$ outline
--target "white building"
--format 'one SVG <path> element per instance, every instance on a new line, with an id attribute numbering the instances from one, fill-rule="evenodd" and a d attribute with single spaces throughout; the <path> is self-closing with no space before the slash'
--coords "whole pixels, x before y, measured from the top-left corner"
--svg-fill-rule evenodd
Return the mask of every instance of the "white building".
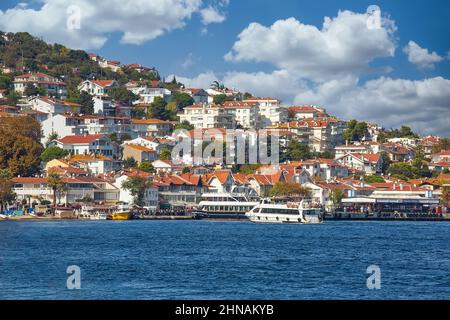
<path id="1" fill-rule="evenodd" d="M 54 115 L 57 114 L 63 114 L 67 113 L 72 114 L 79 113 L 81 105 L 74 103 L 53 98 L 46 96 L 37 96 L 39 97 L 34 97 L 29 100 L 32 109 L 40 112 Z"/>
<path id="2" fill-rule="evenodd" d="M 101 96 L 108 95 L 109 90 L 119 87 L 119 83 L 115 80 L 84 80 L 78 87 L 79 92 L 83 91 L 87 92 L 90 94 L 94 96 Z"/>
<path id="3" fill-rule="evenodd" d="M 29 84 L 39 87 L 43 89 L 50 95 L 57 95 L 63 98 L 67 97 L 67 93 L 66 84 L 62 81 L 54 77 L 41 73 L 28 73 L 15 77 L 13 82 L 15 91 L 23 95 L 26 88 Z"/>
<path id="4" fill-rule="evenodd" d="M 258 105 L 257 103 L 250 103 L 239 101 L 228 101 L 223 104 L 223 109 L 224 107 L 226 113 L 232 116 L 235 120 L 237 125 L 239 125 L 243 128 L 249 129 L 252 128 L 257 129 L 261 128 L 261 124 Z"/>
<path id="5" fill-rule="evenodd" d="M 236 122 L 233 115 L 227 113 L 223 107 L 216 105 L 196 104 L 184 108 L 183 113 L 179 113 L 178 115 L 180 122 L 187 121 L 196 128 L 217 128 L 236 129 Z"/>
<path id="6" fill-rule="evenodd" d="M 53 141 L 55 145 L 76 155 L 79 154 L 102 154 L 108 157 L 117 157 L 118 155 L 117 149 L 108 137 L 104 135 L 100 134 L 90 135 L 86 134 L 84 135 L 80 135 L 66 136 L 60 139 Z"/>
<path id="7" fill-rule="evenodd" d="M 251 103 L 257 103 L 259 107 L 259 112 L 262 124 L 265 127 L 278 123 L 286 122 L 288 109 L 280 105 L 280 101 L 278 99 L 270 98 L 251 98 L 242 101 L 244 102 Z"/>
<path id="8" fill-rule="evenodd" d="M 151 210 L 157 210 L 159 202 L 159 191 L 157 186 L 151 185 L 145 190 L 144 195 L 142 201 L 143 201 L 143 205 L 146 209 Z M 119 198 L 120 202 L 123 202 L 129 204 L 133 203 L 134 199 L 129 190 L 123 188 L 122 185 L 132 174 L 128 173 L 127 174 L 123 174 L 119 176 L 115 179 L 114 185 L 120 190 L 120 194 Z"/>
<path id="9" fill-rule="evenodd" d="M 62 183 L 66 186 L 65 191 L 57 192 L 57 203 L 64 204 L 70 203 L 74 204 L 87 196 L 98 203 L 114 204 L 118 202 L 119 198 L 119 190 L 110 183 L 102 179 L 93 177 L 70 177 L 72 178 L 62 177 Z M 49 201 L 53 201 L 53 190 L 47 184 L 47 178 L 35 177 L 19 177 L 13 179 L 14 185 L 13 189 L 16 194 L 19 201 L 23 200 L 39 202 L 42 199 Z"/>
<path id="10" fill-rule="evenodd" d="M 382 172 L 383 158 L 378 154 L 367 154 L 349 153 L 336 159 L 336 161 L 350 168 L 358 170 L 363 171 L 367 174 L 377 174 Z"/>

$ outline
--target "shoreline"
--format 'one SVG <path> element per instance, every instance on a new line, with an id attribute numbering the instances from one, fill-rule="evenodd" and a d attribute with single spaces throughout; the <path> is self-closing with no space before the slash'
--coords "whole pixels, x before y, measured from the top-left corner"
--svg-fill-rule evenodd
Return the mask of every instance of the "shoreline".
<path id="1" fill-rule="evenodd" d="M 450 217 L 414 217 L 406 218 L 384 217 L 386 218 L 378 217 L 325 217 L 323 222 L 332 221 L 386 221 L 405 222 L 409 221 L 420 222 L 420 221 L 427 222 L 450 222 Z M 250 220 L 243 218 L 214 218 L 210 217 L 206 218 L 196 218 L 192 216 L 145 216 L 140 218 L 128 219 L 137 221 L 141 220 L 146 221 L 197 221 L 238 222 L 249 222 Z M 57 221 L 119 221 L 117 220 L 97 220 L 74 218 L 62 218 L 55 216 L 31 217 L 33 216 L 12 216 L 14 217 L 0 218 L 0 222 L 5 221 Z M 124 222 L 128 220 L 120 220 Z"/>

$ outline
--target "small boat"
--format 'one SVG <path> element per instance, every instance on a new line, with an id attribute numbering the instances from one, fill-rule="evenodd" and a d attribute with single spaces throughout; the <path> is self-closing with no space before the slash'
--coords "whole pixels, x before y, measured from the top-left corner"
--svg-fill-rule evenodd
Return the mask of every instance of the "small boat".
<path id="1" fill-rule="evenodd" d="M 109 216 L 111 220 L 130 220 L 132 217 L 131 207 L 127 205 L 120 205 L 112 212 L 113 213 Z"/>
<path id="2" fill-rule="evenodd" d="M 89 215 L 89 219 L 92 220 L 107 220 L 107 214 L 105 213 L 97 212 L 93 214 L 91 214 Z"/>
<path id="3" fill-rule="evenodd" d="M 321 223 L 323 219 L 322 209 L 318 206 L 303 200 L 299 202 L 290 202 L 280 203 L 274 202 L 270 199 L 263 199 L 260 204 L 256 206 L 246 214 L 250 221 L 258 223 L 283 223 L 306 224 L 314 224 Z"/>

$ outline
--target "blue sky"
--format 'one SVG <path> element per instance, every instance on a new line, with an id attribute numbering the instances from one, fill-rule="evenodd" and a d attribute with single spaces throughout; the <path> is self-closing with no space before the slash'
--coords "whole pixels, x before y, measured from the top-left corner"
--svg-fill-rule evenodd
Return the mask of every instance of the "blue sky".
<path id="1" fill-rule="evenodd" d="M 115 19 L 107 20 L 102 13 L 110 9 L 101 6 L 114 1 L 97 1 L 97 11 L 90 19 L 81 19 L 80 37 L 70 38 L 62 31 L 56 31 L 64 22 L 46 22 L 66 14 L 66 7 L 74 3 L 79 4 L 85 13 L 84 0 L 49 0 L 19 1 L 6 0 L 0 2 L 0 28 L 4 31 L 28 31 L 49 41 L 57 41 L 72 47 L 80 47 L 110 59 L 119 60 L 123 63 L 138 63 L 157 67 L 164 76 L 176 74 L 189 85 L 206 86 L 208 81 L 215 78 L 229 86 L 237 87 L 261 95 L 265 94 L 278 96 L 283 102 L 295 104 L 322 104 L 339 116 L 347 118 L 352 116 L 380 122 L 386 126 L 397 126 L 405 121 L 422 133 L 437 133 L 447 135 L 450 118 L 450 104 L 447 94 L 440 92 L 450 88 L 450 61 L 447 57 L 450 50 L 450 21 L 448 17 L 450 2 L 441 0 L 416 0 L 408 1 L 318 0 L 312 1 L 290 0 L 277 1 L 271 0 L 158 0 L 158 3 L 167 3 L 167 15 L 177 10 L 173 3 L 181 3 L 190 9 L 169 19 L 153 15 L 154 7 L 143 5 L 142 11 L 149 10 L 145 18 L 113 12 L 107 14 Z M 365 14 L 369 5 L 378 5 L 384 18 L 395 25 L 396 29 L 387 35 L 379 35 L 388 47 L 380 48 L 357 31 L 355 38 L 338 37 L 341 42 L 338 46 L 345 49 L 349 57 L 330 62 L 329 69 L 339 70 L 339 75 L 320 68 L 320 61 L 309 61 L 316 65 L 305 71 L 303 63 L 283 63 L 276 59 L 298 55 L 300 59 L 309 59 L 301 54 L 311 49 L 304 37 L 293 47 L 278 56 L 267 53 L 250 52 L 253 36 L 283 37 L 270 29 L 277 21 L 285 23 L 284 29 L 299 33 L 307 26 L 321 30 L 325 17 L 336 18 L 339 11 L 347 10 L 356 15 Z M 328 39 L 329 46 L 314 49 L 311 53 L 319 56 L 324 53 L 324 66 L 329 62 L 327 56 L 334 55 L 327 51 L 336 44 Z M 264 29 L 250 34 L 244 39 L 238 38 L 239 34 L 255 22 Z M 418 46 L 411 46 L 419 55 L 414 63 L 404 49 L 411 41 Z M 130 32 L 146 38 L 142 41 L 124 40 L 124 32 Z M 211 7 L 217 15 L 205 23 L 203 10 Z M 278 76 L 280 80 L 266 86 L 256 85 L 255 77 L 267 82 Z M 281 39 L 279 47 L 272 47 L 273 52 L 285 50 L 284 45 L 289 46 L 289 40 Z M 405 87 L 403 98 L 391 91 Z M 362 60 L 351 66 L 353 52 Z M 414 103 L 408 101 L 409 110 L 404 107 L 407 96 L 416 99 Z M 228 52 L 233 52 L 233 59 L 223 59 Z M 112 25 L 121 20 L 123 26 L 111 27 L 105 25 Z M 104 38 L 96 42 L 85 40 L 95 37 Z M 351 21 L 354 17 L 349 17 L 336 27 Z M 430 94 L 423 94 L 423 88 L 431 88 Z M 294 86 L 287 82 L 288 77 L 293 77 Z M 122 6 L 134 1 L 118 1 Z M 322 35 L 315 37 L 320 47 Z M 395 47 L 395 54 L 388 50 L 391 45 Z M 150 34 L 152 30 L 159 30 L 158 35 Z M 256 41 L 256 46 L 264 46 L 263 42 Z M 366 94 L 371 103 L 362 99 Z M 367 111 L 379 108 L 377 113 Z M 360 45 L 367 40 L 367 46 Z M 38 20 L 45 21 L 44 26 Z M 428 108 L 425 113 L 421 108 Z M 367 53 L 368 58 L 361 57 Z M 296 19 L 287 21 L 291 17 Z"/>

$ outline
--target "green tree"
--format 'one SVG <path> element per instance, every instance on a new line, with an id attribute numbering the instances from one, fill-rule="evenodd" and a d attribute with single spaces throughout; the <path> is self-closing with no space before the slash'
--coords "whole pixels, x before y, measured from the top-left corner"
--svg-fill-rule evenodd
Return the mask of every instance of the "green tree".
<path id="1" fill-rule="evenodd" d="M 383 178 L 383 177 L 376 175 L 365 175 L 363 178 L 366 183 L 383 183 L 386 181 Z"/>
<path id="2" fill-rule="evenodd" d="M 392 162 L 388 154 L 384 151 L 383 150 L 380 154 L 380 156 L 382 159 L 382 173 L 386 174 Z"/>
<path id="3" fill-rule="evenodd" d="M 333 205 L 334 208 L 338 207 L 341 203 L 341 202 L 344 197 L 344 192 L 342 189 L 338 188 L 332 188 L 330 194 L 330 200 L 332 201 Z"/>
<path id="4" fill-rule="evenodd" d="M 225 102 L 227 101 L 231 101 L 232 99 L 233 98 L 226 96 L 228 95 L 222 94 L 218 94 L 220 95 L 215 95 L 213 99 L 213 103 L 216 104 L 221 105 Z"/>
<path id="5" fill-rule="evenodd" d="M 14 106 L 18 104 L 18 102 L 21 98 L 21 94 L 13 90 L 9 90 L 9 91 L 6 97 L 6 102 L 4 102 L 8 105 L 12 105 Z"/>
<path id="6" fill-rule="evenodd" d="M 61 177 L 58 173 L 50 173 L 47 177 L 47 186 L 52 189 L 53 195 L 53 207 L 56 208 L 56 204 L 57 192 L 63 188 L 63 183 Z"/>
<path id="7" fill-rule="evenodd" d="M 391 164 L 388 170 L 388 173 L 395 177 L 396 177 L 403 180 L 411 179 L 420 177 L 419 170 L 415 167 L 407 163 L 402 162 L 398 162 L 398 163 Z"/>
<path id="8" fill-rule="evenodd" d="M 44 162 L 48 162 L 54 159 L 61 159 L 67 156 L 70 153 L 66 150 L 64 150 L 56 146 L 50 146 L 45 149 L 41 155 L 41 160 Z"/>
<path id="9" fill-rule="evenodd" d="M 125 169 L 134 168 L 137 166 L 137 162 L 133 157 L 129 157 L 124 160 L 123 161 L 123 166 Z"/>
<path id="10" fill-rule="evenodd" d="M 145 178 L 138 176 L 132 176 L 127 178 L 122 184 L 122 188 L 129 191 L 130 193 L 133 197 L 133 203 L 136 205 L 140 206 L 142 205 L 142 201 L 146 190 L 149 186 L 149 182 Z"/>
<path id="11" fill-rule="evenodd" d="M 30 83 L 28 83 L 24 91 L 24 95 L 28 97 L 35 96 L 46 96 L 47 94 L 47 92 L 42 88 L 38 86 L 36 86 Z"/>
<path id="12" fill-rule="evenodd" d="M 183 175 L 184 174 L 190 173 L 190 168 L 188 167 L 184 167 L 182 171 Z"/>
<path id="13" fill-rule="evenodd" d="M 149 118 L 153 118 L 163 120 L 167 120 L 170 118 L 170 114 L 166 108 L 167 104 L 164 99 L 160 97 L 156 97 L 152 103 L 150 105 L 147 117 Z"/>
<path id="14" fill-rule="evenodd" d="M 240 173 L 247 174 L 254 174 L 256 170 L 260 168 L 263 165 L 258 163 L 259 164 L 244 164 L 240 166 L 239 171 Z"/>
<path id="15" fill-rule="evenodd" d="M 194 104 L 195 102 L 193 98 L 188 94 L 184 92 L 179 92 L 177 91 L 173 93 L 170 102 L 176 103 L 175 104 L 178 110 L 182 110 L 186 107 Z"/>
<path id="16" fill-rule="evenodd" d="M 135 101 L 139 99 L 139 97 L 135 94 L 124 87 L 117 87 L 119 88 L 114 88 L 110 90 L 108 94 L 113 100 L 118 101 L 125 104 L 130 105 Z"/>
<path id="17" fill-rule="evenodd" d="M 166 147 L 165 147 L 161 149 L 160 156 L 160 160 L 171 160 L 172 157 L 171 154 L 170 150 Z"/>
<path id="18" fill-rule="evenodd" d="M 0 171 L 0 214 L 6 207 L 6 206 L 14 200 L 16 196 L 13 190 L 14 182 L 13 184 L 11 172 L 7 169 L 3 169 L 1 170 Z"/>
<path id="19" fill-rule="evenodd" d="M 49 134 L 47 138 L 47 145 L 53 141 L 58 139 L 59 137 L 58 133 L 57 132 L 53 132 Z"/>
<path id="20" fill-rule="evenodd" d="M 151 162 L 147 161 L 143 161 L 139 166 L 139 169 L 145 172 L 151 173 L 155 173 L 156 171 Z"/>
<path id="21" fill-rule="evenodd" d="M 302 187 L 300 184 L 291 182 L 277 182 L 275 184 L 270 192 L 270 196 L 299 196 L 305 198 L 310 196 L 311 192 L 312 191 L 308 188 Z"/>
<path id="22" fill-rule="evenodd" d="M 245 100 L 253 98 L 253 95 L 251 93 L 247 92 L 245 92 L 243 96 L 244 101 Z"/>
<path id="23" fill-rule="evenodd" d="M 348 122 L 347 125 L 348 128 L 345 130 L 343 136 L 346 141 L 360 141 L 365 137 L 367 136 L 368 132 L 367 127 L 367 123 L 363 121 L 359 122 L 353 119 Z"/>
<path id="24" fill-rule="evenodd" d="M 190 124 L 187 120 L 182 121 L 184 122 L 178 123 L 176 124 L 174 128 L 174 130 L 182 129 L 187 130 L 189 131 L 194 129 L 194 126 Z"/>
<path id="25" fill-rule="evenodd" d="M 90 115 L 94 114 L 94 105 L 93 96 L 88 93 L 89 92 L 83 91 L 82 91 L 79 96 L 78 100 L 75 102 L 81 105 L 80 109 L 80 113 L 84 115 Z"/>
<path id="26" fill-rule="evenodd" d="M 285 154 L 286 159 L 283 160 L 297 161 L 307 159 L 311 159 L 312 155 L 307 144 L 301 144 L 298 140 L 294 138 L 290 142 L 287 147 Z"/>

